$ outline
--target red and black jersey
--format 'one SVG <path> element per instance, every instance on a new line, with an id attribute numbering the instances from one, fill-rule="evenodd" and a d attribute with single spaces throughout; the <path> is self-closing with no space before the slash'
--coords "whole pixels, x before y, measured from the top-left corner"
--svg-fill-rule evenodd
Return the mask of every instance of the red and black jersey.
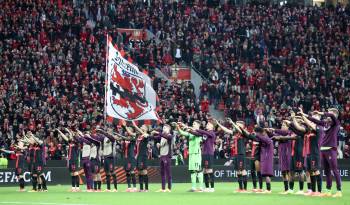
<path id="1" fill-rule="evenodd" d="M 131 140 L 129 141 L 125 140 L 123 145 L 125 146 L 123 146 L 124 150 L 124 158 L 126 159 L 130 158 L 134 158 L 135 156 L 135 144 L 136 146 L 135 140 Z"/>
<path id="2" fill-rule="evenodd" d="M 291 152 L 292 150 L 291 156 L 298 156 L 302 157 L 303 156 L 304 140 L 304 135 L 306 134 L 300 131 L 299 131 L 292 126 L 289 128 L 297 135 L 295 140 L 292 140 L 291 145 L 292 143 L 292 145 Z"/>
<path id="3" fill-rule="evenodd" d="M 19 168 L 24 169 L 24 167 L 26 159 L 25 151 L 18 150 L 15 154 L 16 154 L 16 163 L 15 167 L 16 169 Z"/>
<path id="4" fill-rule="evenodd" d="M 231 152 L 232 156 L 243 155 L 247 154 L 246 153 L 246 139 L 240 134 L 236 134 L 234 135 L 233 144 L 231 146 Z"/>
<path id="5" fill-rule="evenodd" d="M 316 156 L 320 154 L 320 147 L 319 143 L 320 135 L 320 130 L 318 129 L 315 130 L 317 131 L 311 131 L 305 134 L 304 139 L 303 155 L 304 157 L 308 155 L 312 155 Z"/>
<path id="6" fill-rule="evenodd" d="M 139 137 L 136 141 L 136 157 L 147 157 L 148 148 L 147 147 L 148 142 L 148 138 L 143 137 Z"/>
<path id="7" fill-rule="evenodd" d="M 28 149 L 28 152 L 26 157 L 28 165 L 29 164 L 33 164 L 34 162 L 34 151 L 35 153 L 34 148 L 34 146 L 32 145 L 30 145 Z"/>
<path id="8" fill-rule="evenodd" d="M 71 161 L 77 161 L 79 158 L 79 144 L 75 143 L 76 142 L 71 142 L 70 144 L 69 142 L 68 149 L 68 160 Z"/>
<path id="9" fill-rule="evenodd" d="M 251 158 L 254 159 L 260 159 L 260 150 L 261 148 L 259 143 L 254 141 L 252 141 L 251 152 Z"/>
<path id="10" fill-rule="evenodd" d="M 44 153 L 45 154 L 44 148 L 45 150 L 45 145 L 37 145 L 33 147 L 34 151 L 34 160 L 33 162 L 37 164 L 42 164 L 44 161 L 45 157 Z"/>

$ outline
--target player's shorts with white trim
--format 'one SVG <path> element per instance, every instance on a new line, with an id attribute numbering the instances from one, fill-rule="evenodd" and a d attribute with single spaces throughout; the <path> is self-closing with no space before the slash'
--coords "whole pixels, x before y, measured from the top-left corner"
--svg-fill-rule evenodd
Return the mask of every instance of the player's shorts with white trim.
<path id="1" fill-rule="evenodd" d="M 71 173 L 74 172 L 78 171 L 78 166 L 79 168 L 78 161 L 69 161 L 69 170 Z"/>
<path id="2" fill-rule="evenodd" d="M 98 174 L 100 172 L 101 166 L 101 162 L 97 159 L 93 159 L 93 158 L 89 161 L 91 161 L 91 170 L 93 174 Z"/>
<path id="3" fill-rule="evenodd" d="M 139 170 L 143 170 L 148 168 L 148 161 L 147 156 L 138 156 L 137 161 L 137 169 Z"/>
<path id="4" fill-rule="evenodd" d="M 238 155 L 234 157 L 234 169 L 237 170 L 242 171 L 240 170 L 245 170 L 246 168 L 246 159 L 245 155 Z"/>
<path id="5" fill-rule="evenodd" d="M 114 171 L 115 165 L 114 158 L 112 157 L 108 157 L 104 159 L 103 164 L 104 169 L 106 173 L 113 173 Z"/>
<path id="6" fill-rule="evenodd" d="M 33 173 L 39 175 L 43 173 L 43 167 L 44 169 L 43 163 L 36 163 L 35 162 L 34 167 L 33 171 L 34 169 Z"/>
<path id="7" fill-rule="evenodd" d="M 213 155 L 205 154 L 206 155 L 202 155 L 202 165 L 204 169 L 212 169 L 213 165 L 214 157 Z"/>
<path id="8" fill-rule="evenodd" d="M 255 158 L 251 158 L 250 161 L 250 170 L 252 171 L 256 171 L 256 161 L 260 162 L 260 158 L 259 160 Z"/>
<path id="9" fill-rule="evenodd" d="M 17 167 L 15 170 L 16 177 L 17 176 L 19 176 L 24 174 L 24 170 L 23 167 Z"/>
<path id="10" fill-rule="evenodd" d="M 304 169 L 304 157 L 296 155 L 294 155 L 293 157 L 292 155 L 291 162 L 291 171 L 298 172 L 302 172 Z"/>
<path id="11" fill-rule="evenodd" d="M 189 165 L 188 170 L 193 171 L 201 171 L 202 169 L 202 158 L 201 154 L 197 153 L 199 154 L 189 154 Z"/>
<path id="12" fill-rule="evenodd" d="M 320 156 L 318 155 L 308 155 L 306 158 L 306 170 L 310 172 L 312 172 L 320 170 Z"/>
<path id="13" fill-rule="evenodd" d="M 131 157 L 133 158 L 127 158 L 125 159 L 124 168 L 125 171 L 134 171 L 136 166 L 136 162 L 135 158 Z"/>

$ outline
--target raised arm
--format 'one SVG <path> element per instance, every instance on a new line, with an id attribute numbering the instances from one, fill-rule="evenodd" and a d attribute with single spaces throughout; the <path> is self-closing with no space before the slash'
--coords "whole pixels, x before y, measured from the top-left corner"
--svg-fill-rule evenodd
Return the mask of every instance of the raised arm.
<path id="1" fill-rule="evenodd" d="M 24 135 L 22 139 L 19 140 L 23 142 L 23 144 L 27 145 L 31 144 L 30 139 L 29 139 Z"/>
<path id="2" fill-rule="evenodd" d="M 245 128 L 238 125 L 234 123 L 233 125 L 237 131 L 243 135 L 245 137 L 251 140 L 256 141 L 256 138 L 255 133 L 249 133 Z"/>
<path id="3" fill-rule="evenodd" d="M 330 117 L 332 121 L 333 125 L 339 125 L 340 123 L 338 119 L 337 119 L 335 115 L 329 112 L 328 112 L 324 113 L 325 118 L 326 117 Z"/>
<path id="4" fill-rule="evenodd" d="M 159 136 L 162 138 L 164 138 L 168 140 L 171 140 L 173 136 L 170 134 L 159 133 Z"/>
<path id="5" fill-rule="evenodd" d="M 274 135 L 286 136 L 290 134 L 291 133 L 287 130 L 278 129 L 274 129 L 273 132 Z"/>
<path id="6" fill-rule="evenodd" d="M 271 139 L 273 140 L 280 141 L 284 141 L 297 139 L 296 135 L 295 134 L 292 134 L 290 135 L 285 136 L 281 135 L 277 135 L 272 137 Z"/>
<path id="7" fill-rule="evenodd" d="M 101 145 L 100 144 L 100 141 L 97 140 L 91 137 L 87 136 L 84 138 L 91 143 L 97 146 Z"/>
<path id="8" fill-rule="evenodd" d="M 233 130 L 231 130 L 222 125 L 216 120 L 216 123 L 225 133 L 232 134 L 230 135 L 234 134 Z"/>
<path id="9" fill-rule="evenodd" d="M 310 121 L 316 124 L 316 125 L 323 126 L 323 127 L 326 126 L 327 122 L 324 120 L 317 119 L 311 116 L 305 115 L 304 113 L 303 117 L 304 116 Z M 323 113 L 318 112 L 318 113 L 323 114 Z"/>
<path id="10" fill-rule="evenodd" d="M 83 136 L 85 137 L 77 137 L 75 138 L 77 142 L 81 143 L 81 144 L 85 143 L 86 144 L 91 145 L 91 141 L 88 140 L 88 138 L 87 140 L 88 136 Z"/>
<path id="11" fill-rule="evenodd" d="M 161 139 L 161 135 L 159 134 L 162 132 L 154 130 L 152 132 L 151 130 L 151 135 L 150 136 L 152 139 L 159 140 Z"/>
<path id="12" fill-rule="evenodd" d="M 146 132 L 145 132 L 136 125 L 135 121 L 132 121 L 132 123 L 136 131 L 140 133 L 145 137 L 148 137 L 150 135 Z"/>
<path id="13" fill-rule="evenodd" d="M 136 133 L 131 131 L 129 127 L 128 127 L 124 124 L 123 123 L 122 127 L 129 135 L 131 138 L 136 138 Z"/>
<path id="14" fill-rule="evenodd" d="M 255 134 L 255 138 L 260 142 L 267 144 L 272 144 L 273 142 L 268 136 L 261 134 Z"/>
<path id="15" fill-rule="evenodd" d="M 179 134 L 185 137 L 188 137 L 192 134 L 188 132 L 183 130 L 180 128 L 178 130 Z"/>
<path id="16" fill-rule="evenodd" d="M 127 140 L 128 138 L 118 133 L 112 133 L 114 134 L 113 137 L 114 137 L 116 141 Z"/>
<path id="17" fill-rule="evenodd" d="M 74 138 L 74 134 L 70 129 L 66 128 L 64 129 L 69 133 L 68 138 L 69 139 L 73 140 Z"/>
<path id="18" fill-rule="evenodd" d="M 195 131 L 198 133 L 196 134 L 200 135 L 204 135 L 208 138 L 214 138 L 216 136 L 215 132 L 211 131 L 208 131 L 199 129 Z"/>
<path id="19" fill-rule="evenodd" d="M 99 129 L 95 130 L 99 132 L 102 134 L 107 137 L 110 141 L 114 142 L 116 139 L 117 138 L 113 135 L 101 129 Z"/>
<path id="20" fill-rule="evenodd" d="M 32 139 L 38 143 L 38 144 L 42 145 L 43 143 L 44 142 L 35 136 L 34 135 L 33 133 L 29 133 L 29 134 L 32 138 Z"/>
<path id="21" fill-rule="evenodd" d="M 190 133 L 185 131 L 182 129 L 181 128 L 179 122 L 176 126 L 177 130 L 179 133 L 181 135 L 185 137 L 189 137 L 191 134 Z M 182 124 L 184 128 L 185 126 L 186 128 L 186 126 Z"/>
<path id="22" fill-rule="evenodd" d="M 311 122 L 312 121 L 308 120 L 306 116 L 302 115 L 302 118 L 306 125 L 313 130 L 316 130 L 316 124 Z"/>
<path id="23" fill-rule="evenodd" d="M 59 134 L 62 138 L 63 139 L 67 142 L 69 141 L 68 137 L 58 129 L 55 130 L 57 130 Z"/>
<path id="24" fill-rule="evenodd" d="M 295 128 L 296 129 L 299 131 L 303 132 L 307 132 L 306 131 L 304 127 L 300 125 L 295 116 L 292 116 L 292 121 L 293 125 Z"/>
<path id="25" fill-rule="evenodd" d="M 15 152 L 13 151 L 2 149 L 0 149 L 1 152 L 8 154 L 15 154 Z"/>

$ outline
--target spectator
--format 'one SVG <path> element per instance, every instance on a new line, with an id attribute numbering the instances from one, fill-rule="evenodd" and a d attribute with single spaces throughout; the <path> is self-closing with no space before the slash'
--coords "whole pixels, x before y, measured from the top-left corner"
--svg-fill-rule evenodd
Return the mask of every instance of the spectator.
<path id="1" fill-rule="evenodd" d="M 338 157 L 339 159 L 343 159 L 343 156 L 345 145 L 346 140 L 347 136 L 346 132 L 343 127 L 340 127 L 340 129 L 338 135 L 338 141 L 339 139 L 338 146 Z"/>
<path id="2" fill-rule="evenodd" d="M 205 113 L 208 113 L 209 111 L 209 102 L 206 95 L 205 97 L 204 95 L 204 98 L 201 102 L 201 111 Z"/>

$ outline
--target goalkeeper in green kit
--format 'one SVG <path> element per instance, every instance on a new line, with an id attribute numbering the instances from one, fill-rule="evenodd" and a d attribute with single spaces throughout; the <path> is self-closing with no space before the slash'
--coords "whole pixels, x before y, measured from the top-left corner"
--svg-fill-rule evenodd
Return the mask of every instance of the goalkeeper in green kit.
<path id="1" fill-rule="evenodd" d="M 179 134 L 187 138 L 188 138 L 189 144 L 189 170 L 191 173 L 191 179 L 192 187 L 190 191 L 191 192 L 203 192 L 203 171 L 202 167 L 201 146 L 202 138 L 203 137 L 194 135 L 192 132 L 198 130 L 200 127 L 200 122 L 196 120 L 196 121 L 193 122 L 192 127 L 189 127 L 181 123 L 177 124 L 177 127 Z M 197 187 L 197 177 L 198 179 L 198 190 Z"/>

